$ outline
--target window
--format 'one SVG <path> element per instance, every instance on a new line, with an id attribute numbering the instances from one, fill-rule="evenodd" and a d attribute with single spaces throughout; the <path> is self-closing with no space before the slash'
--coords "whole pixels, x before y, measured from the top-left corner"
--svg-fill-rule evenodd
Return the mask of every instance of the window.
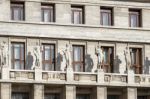
<path id="1" fill-rule="evenodd" d="M 55 13 L 54 9 L 54 5 L 50 5 L 42 4 L 41 6 L 41 10 L 42 22 L 54 22 L 55 21 L 54 17 L 55 18 L 54 12 Z"/>
<path id="2" fill-rule="evenodd" d="M 90 94 L 77 94 L 76 99 L 90 99 Z"/>
<path id="3" fill-rule="evenodd" d="M 25 53 L 24 49 L 25 49 L 24 43 L 11 43 L 11 55 L 12 69 L 25 69 Z"/>
<path id="4" fill-rule="evenodd" d="M 23 21 L 24 19 L 24 3 L 19 3 L 21 2 L 17 3 L 12 2 L 11 5 L 11 19 L 14 20 L 19 21 Z"/>
<path id="5" fill-rule="evenodd" d="M 142 52 L 140 51 L 143 51 L 139 48 L 132 48 L 130 49 L 131 53 L 131 64 L 133 68 L 135 73 L 137 74 L 141 74 L 142 72 Z"/>
<path id="6" fill-rule="evenodd" d="M 84 10 L 82 6 L 77 7 L 79 6 L 71 6 L 71 8 L 72 16 L 70 17 L 72 17 L 71 20 L 73 24 L 84 24 Z"/>
<path id="7" fill-rule="evenodd" d="M 45 93 L 44 95 L 44 99 L 60 99 L 60 95 L 57 93 Z"/>
<path id="8" fill-rule="evenodd" d="M 112 8 L 109 8 L 101 7 L 100 11 L 101 17 L 101 25 L 109 26 L 113 25 L 113 17 Z"/>
<path id="9" fill-rule="evenodd" d="M 148 99 L 148 96 L 138 96 L 137 99 Z"/>
<path id="10" fill-rule="evenodd" d="M 43 70 L 49 70 L 53 71 L 56 70 L 55 65 L 55 45 L 51 44 L 42 44 L 43 49 L 42 56 Z"/>
<path id="11" fill-rule="evenodd" d="M 129 19 L 130 27 L 141 27 L 141 11 L 140 10 L 130 9 L 129 10 Z"/>
<path id="12" fill-rule="evenodd" d="M 74 71 L 81 72 L 85 71 L 84 64 L 84 46 L 80 46 L 74 45 L 73 48 L 73 65 Z"/>
<path id="13" fill-rule="evenodd" d="M 114 57 L 113 59 L 114 55 L 114 52 L 113 47 L 102 47 L 102 48 L 104 55 L 104 59 L 102 63 L 102 68 L 103 68 L 105 72 L 110 73 L 114 72 L 113 71 L 113 61 Z"/>
<path id="14" fill-rule="evenodd" d="M 120 99 L 120 96 L 118 95 L 110 95 L 106 96 L 109 98 L 106 99 Z"/>
<path id="15" fill-rule="evenodd" d="M 25 92 L 12 92 L 12 94 L 11 99 L 29 99 L 29 93 Z"/>

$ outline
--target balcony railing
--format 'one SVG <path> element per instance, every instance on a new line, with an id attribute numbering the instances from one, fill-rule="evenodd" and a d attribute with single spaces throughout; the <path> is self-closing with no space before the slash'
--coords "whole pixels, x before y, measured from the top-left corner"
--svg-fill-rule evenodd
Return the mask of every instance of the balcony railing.
<path id="1" fill-rule="evenodd" d="M 94 73 L 90 72 L 74 72 L 73 70 L 71 71 L 65 70 L 67 71 L 42 71 L 41 69 L 29 70 L 21 70 L 7 69 L 5 68 L 1 73 L 1 77 L 2 77 L 0 81 L 6 80 L 12 82 L 10 81 L 15 81 L 15 82 L 19 81 L 25 82 L 23 81 L 30 82 L 35 82 L 52 83 L 50 82 L 59 83 L 66 83 L 83 84 L 91 84 L 96 85 L 94 84 L 105 85 L 116 85 L 114 86 L 120 85 L 124 86 L 131 85 L 145 86 L 149 86 L 150 84 L 150 75 L 142 74 L 126 73 L 128 74 L 110 73 L 105 73 L 102 71 L 98 71 Z M 8 72 L 6 71 L 8 70 Z"/>

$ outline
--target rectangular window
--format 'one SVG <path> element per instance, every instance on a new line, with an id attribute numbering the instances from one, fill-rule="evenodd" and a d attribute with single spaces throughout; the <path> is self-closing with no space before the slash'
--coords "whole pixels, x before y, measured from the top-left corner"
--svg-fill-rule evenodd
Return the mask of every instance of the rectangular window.
<path id="1" fill-rule="evenodd" d="M 113 73 L 113 65 L 114 55 L 114 51 L 113 47 L 102 47 L 102 48 L 104 55 L 104 59 L 102 63 L 102 68 L 103 68 L 105 72 L 109 73 Z"/>
<path id="2" fill-rule="evenodd" d="M 131 9 L 129 9 L 129 21 L 130 25 L 129 23 L 130 27 L 141 27 L 141 10 Z"/>
<path id="3" fill-rule="evenodd" d="M 131 64 L 133 68 L 135 73 L 137 74 L 141 74 L 142 72 L 142 49 L 138 48 L 130 48 L 131 56 Z"/>
<path id="4" fill-rule="evenodd" d="M 48 5 L 44 4 L 42 4 L 41 6 L 41 10 L 42 22 L 54 22 L 55 20 L 55 16 L 54 5 L 51 4 L 51 5 L 46 4 Z"/>
<path id="5" fill-rule="evenodd" d="M 60 99 L 60 95 L 57 93 L 45 93 L 44 95 L 44 99 Z"/>
<path id="6" fill-rule="evenodd" d="M 120 96 L 118 95 L 110 95 L 106 96 L 109 98 L 106 99 L 120 99 Z"/>
<path id="7" fill-rule="evenodd" d="M 12 92 L 12 94 L 11 99 L 29 99 L 29 93 L 25 92 Z"/>
<path id="8" fill-rule="evenodd" d="M 73 48 L 73 65 L 74 71 L 78 72 L 82 72 L 85 71 L 84 64 L 84 46 L 82 46 L 74 45 Z"/>
<path id="9" fill-rule="evenodd" d="M 25 52 L 24 49 L 25 51 L 25 47 L 24 43 L 11 43 L 11 57 L 12 69 L 25 69 Z"/>
<path id="10" fill-rule="evenodd" d="M 148 96 L 138 96 L 137 99 L 148 99 Z"/>
<path id="11" fill-rule="evenodd" d="M 20 3 L 12 2 L 11 3 L 11 20 L 22 21 L 26 18 L 23 17 L 25 16 L 24 13 L 24 3 L 20 2 L 22 3 L 18 2 Z"/>
<path id="12" fill-rule="evenodd" d="M 109 26 L 113 25 L 113 12 L 112 8 L 109 8 L 101 7 L 100 11 L 101 19 L 101 25 Z"/>
<path id="13" fill-rule="evenodd" d="M 72 16 L 71 20 L 73 24 L 84 24 L 84 8 L 81 6 L 71 6 L 71 12 L 72 14 L 71 18 Z"/>
<path id="14" fill-rule="evenodd" d="M 76 97 L 76 99 L 90 99 L 90 94 L 77 94 Z"/>
<path id="15" fill-rule="evenodd" d="M 42 44 L 43 49 L 42 56 L 43 70 L 54 71 L 56 70 L 55 65 L 55 45 L 51 44 Z"/>

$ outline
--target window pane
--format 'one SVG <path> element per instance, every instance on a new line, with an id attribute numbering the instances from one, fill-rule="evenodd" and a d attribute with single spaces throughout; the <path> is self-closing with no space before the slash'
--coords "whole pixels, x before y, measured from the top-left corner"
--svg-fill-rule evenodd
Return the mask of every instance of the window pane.
<path id="1" fill-rule="evenodd" d="M 20 61 L 15 61 L 14 68 L 15 69 L 21 69 L 21 66 Z"/>
<path id="2" fill-rule="evenodd" d="M 90 95 L 88 94 L 77 94 L 76 99 L 90 99 Z"/>
<path id="3" fill-rule="evenodd" d="M 83 71 L 81 69 L 81 64 L 75 64 L 75 71 L 79 72 Z"/>
<path id="4" fill-rule="evenodd" d="M 106 48 L 104 48 L 104 63 L 107 64 L 108 62 L 108 49 Z"/>
<path id="5" fill-rule="evenodd" d="M 24 7 L 23 6 L 25 5 L 21 4 L 11 4 L 11 14 L 12 18 L 11 16 L 12 20 L 18 20 L 16 21 L 20 20 L 24 20 L 24 8 L 23 10 Z"/>
<path id="6" fill-rule="evenodd" d="M 48 94 L 48 93 L 44 95 L 44 99 L 60 99 L 60 95 L 58 94 Z"/>
<path id="7" fill-rule="evenodd" d="M 14 52 L 15 57 L 14 58 L 16 59 L 20 59 L 20 46 L 19 45 L 15 45 Z"/>
<path id="8" fill-rule="evenodd" d="M 74 47 L 74 61 L 80 61 L 81 57 L 81 52 L 79 47 Z"/>
<path id="9" fill-rule="evenodd" d="M 131 27 L 137 27 L 138 25 L 138 21 L 137 23 L 138 17 L 138 16 L 133 14 L 133 15 L 130 16 L 131 18 L 130 22 L 131 20 Z"/>
<path id="10" fill-rule="evenodd" d="M 103 25 L 109 25 L 109 14 L 107 13 L 102 13 L 102 17 Z"/>
<path id="11" fill-rule="evenodd" d="M 72 23 L 77 24 L 82 24 L 83 22 L 82 23 L 83 19 L 82 21 L 83 17 L 83 8 L 77 7 L 72 7 L 72 17 L 71 15 L 72 19 Z"/>
<path id="12" fill-rule="evenodd" d="M 22 93 L 20 92 L 16 93 L 18 92 L 13 92 L 11 98 L 12 99 L 29 99 L 29 94 L 27 93 Z"/>

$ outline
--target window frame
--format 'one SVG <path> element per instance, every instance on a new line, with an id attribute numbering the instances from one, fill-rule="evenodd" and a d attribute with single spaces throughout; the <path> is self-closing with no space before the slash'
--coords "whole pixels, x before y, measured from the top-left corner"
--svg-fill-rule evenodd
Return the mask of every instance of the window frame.
<path id="1" fill-rule="evenodd" d="M 76 6 L 72 5 L 71 8 L 71 23 L 74 24 L 85 24 L 85 19 L 84 21 L 85 17 L 84 19 L 85 15 L 84 10 L 84 6 L 78 6 L 74 5 Z M 80 13 L 79 14 L 79 20 L 78 18 L 79 22 L 73 22 L 75 21 L 74 14 L 76 12 Z"/>
<path id="2" fill-rule="evenodd" d="M 19 61 L 20 64 L 23 63 L 23 68 L 20 67 L 19 71 L 20 70 L 25 70 L 26 69 L 26 65 L 25 60 L 26 62 L 25 55 L 25 43 L 23 42 L 11 42 L 11 69 L 15 69 L 15 62 L 18 61 Z M 22 48 L 20 46 L 20 52 L 19 55 L 20 53 L 19 57 L 21 59 L 15 59 L 14 55 L 15 57 L 15 51 L 14 53 L 15 49 L 14 44 L 15 46 L 15 44 L 19 44 L 23 45 L 23 47 L 24 53 L 21 53 L 22 52 Z M 24 55 L 24 60 L 22 59 L 22 55 Z M 12 55 L 13 55 L 13 56 L 12 57 Z M 12 58 L 13 58 L 13 59 L 12 60 Z"/>
<path id="3" fill-rule="evenodd" d="M 133 27 L 134 28 L 138 27 L 142 27 L 142 11 L 139 9 L 129 9 L 129 27 Z M 132 15 L 136 15 L 136 26 L 132 26 L 131 23 L 131 17 Z"/>
<path id="4" fill-rule="evenodd" d="M 47 71 L 45 68 L 44 64 L 49 63 L 50 65 L 54 64 L 54 70 L 47 70 L 50 71 L 56 71 L 56 48 L 55 44 L 42 43 L 42 49 L 43 47 L 42 53 L 42 70 Z M 49 60 L 45 60 L 45 46 L 49 46 L 50 48 L 50 53 L 52 53 L 52 50 L 51 48 L 53 45 L 54 49 L 54 61 L 52 58 L 52 54 L 50 54 L 50 59 Z M 44 53 L 44 56 L 43 55 Z M 44 57 L 44 60 L 43 58 Z"/>
<path id="5" fill-rule="evenodd" d="M 25 21 L 25 9 L 24 2 L 11 2 L 10 11 L 11 9 L 11 20 L 18 21 Z M 19 17 L 18 20 L 15 20 L 14 15 L 15 17 L 14 13 L 14 9 L 16 9 L 16 8 L 20 10 L 21 11 L 22 9 L 22 16 L 21 14 L 17 17 Z M 21 12 L 20 11 L 20 13 L 21 13 Z"/>
<path id="6" fill-rule="evenodd" d="M 104 72 L 109 73 L 114 73 L 114 47 L 110 46 L 103 46 L 101 47 L 104 54 L 104 49 L 107 49 L 107 55 L 108 53 L 107 59 L 107 63 L 104 63 L 104 59 L 101 65 L 103 66 L 101 67 L 107 71 Z M 110 52 L 111 54 L 111 49 L 112 51 L 112 56 L 111 56 Z M 111 60 L 112 57 L 112 62 Z M 104 57 L 105 57 L 105 56 L 104 55 Z"/>
<path id="7" fill-rule="evenodd" d="M 100 7 L 100 24 L 103 26 L 113 26 L 114 25 L 113 14 L 113 8 L 109 7 Z M 107 13 L 109 18 L 108 19 L 108 24 L 106 25 L 104 25 L 103 20 L 103 14 L 106 13 Z"/>
<path id="8" fill-rule="evenodd" d="M 76 72 L 85 72 L 85 46 L 83 45 L 72 45 L 73 50 L 72 48 L 73 52 L 72 53 L 73 58 L 72 59 L 73 61 L 72 62 L 73 70 Z M 81 61 L 74 61 L 74 47 L 79 47 L 81 51 L 80 60 Z M 80 66 L 80 71 L 76 71 L 75 68 L 76 63 L 77 64 L 80 64 L 81 68 Z"/>
<path id="9" fill-rule="evenodd" d="M 49 4 L 41 3 L 41 21 L 44 22 L 55 22 L 55 5 L 53 4 Z M 44 10 L 49 10 L 49 21 L 45 21 L 44 14 Z M 52 14 L 52 15 L 51 16 L 51 14 Z"/>
<path id="10" fill-rule="evenodd" d="M 130 48 L 130 50 L 137 50 L 136 51 L 135 55 L 136 54 L 135 58 L 136 56 L 135 62 L 137 63 L 133 64 L 132 63 L 132 54 L 131 57 L 131 66 L 134 70 L 135 74 L 142 74 L 143 70 L 142 61 L 142 48 Z M 129 52 L 131 53 L 133 51 Z"/>

